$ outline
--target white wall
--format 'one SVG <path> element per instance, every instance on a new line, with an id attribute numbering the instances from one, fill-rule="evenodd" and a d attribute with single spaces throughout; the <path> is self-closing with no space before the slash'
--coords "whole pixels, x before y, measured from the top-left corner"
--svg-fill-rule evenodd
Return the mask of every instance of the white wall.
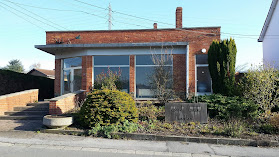
<path id="1" fill-rule="evenodd" d="M 273 67 L 273 65 L 279 69 L 279 1 L 274 12 L 268 28 L 267 27 L 267 31 L 263 40 L 263 58 L 265 65 L 267 64 L 271 64 Z M 276 35 L 278 36 L 273 36 Z"/>

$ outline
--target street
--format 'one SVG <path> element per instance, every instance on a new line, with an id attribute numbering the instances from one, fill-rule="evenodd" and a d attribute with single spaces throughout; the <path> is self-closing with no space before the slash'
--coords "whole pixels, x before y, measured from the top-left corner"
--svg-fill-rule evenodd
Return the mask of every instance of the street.
<path id="1" fill-rule="evenodd" d="M 61 157 L 65 156 L 70 157 L 79 156 L 83 157 L 92 156 L 104 157 L 111 156 L 135 157 L 142 156 L 178 156 L 197 157 L 199 156 L 203 157 L 234 156 L 262 157 L 264 156 L 273 157 L 278 157 L 279 153 L 279 148 L 271 148 L 249 147 L 219 145 L 203 144 L 182 142 L 148 141 L 124 140 L 117 140 L 98 138 L 65 135 L 49 134 L 21 131 L 11 131 L 9 132 L 0 132 L 0 145 L 1 157 L 19 157 L 17 156 L 26 157 L 39 156 L 44 157 L 57 156 Z"/>

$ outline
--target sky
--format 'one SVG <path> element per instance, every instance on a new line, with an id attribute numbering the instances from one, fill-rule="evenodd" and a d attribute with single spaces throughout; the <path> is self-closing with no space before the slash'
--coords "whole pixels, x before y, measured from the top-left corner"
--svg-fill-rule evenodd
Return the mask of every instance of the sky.
<path id="1" fill-rule="evenodd" d="M 253 64 L 261 64 L 263 55 L 262 50 L 262 44 L 257 41 L 261 31 L 269 9 L 272 0 L 175 0 L 0 0 L 0 67 L 6 66 L 11 59 L 19 59 L 22 63 L 26 71 L 30 71 L 29 67 L 35 63 L 41 63 L 41 68 L 48 69 L 54 69 L 54 56 L 34 48 L 34 45 L 45 45 L 46 35 L 45 31 L 70 30 L 108 30 L 108 6 L 111 5 L 112 13 L 112 30 L 127 29 L 152 29 L 154 21 L 158 23 L 158 29 L 163 28 L 175 28 L 175 13 L 176 7 L 183 7 L 183 27 L 196 27 L 221 26 L 221 39 L 234 38 L 238 49 L 236 61 L 236 67 L 239 69 L 248 68 Z"/>

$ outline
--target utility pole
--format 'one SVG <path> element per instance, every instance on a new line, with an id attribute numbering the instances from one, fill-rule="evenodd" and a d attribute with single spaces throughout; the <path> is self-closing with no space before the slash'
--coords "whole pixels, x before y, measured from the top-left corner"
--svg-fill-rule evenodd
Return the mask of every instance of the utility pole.
<path id="1" fill-rule="evenodd" d="M 108 26 L 108 30 L 111 30 L 112 23 L 111 18 L 112 16 L 111 11 L 112 13 L 110 2 L 109 5 L 109 9 L 108 7 L 109 12 L 108 15 L 109 13 Z"/>

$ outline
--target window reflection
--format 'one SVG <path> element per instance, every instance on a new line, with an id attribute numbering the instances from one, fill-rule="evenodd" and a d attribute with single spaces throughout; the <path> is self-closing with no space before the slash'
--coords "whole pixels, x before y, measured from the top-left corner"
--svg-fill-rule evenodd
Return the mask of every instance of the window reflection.
<path id="1" fill-rule="evenodd" d="M 120 74 L 120 81 L 116 83 L 117 87 L 119 87 L 124 91 L 128 93 L 129 91 L 129 56 L 94 56 L 94 80 L 96 80 L 97 75 L 101 74 L 102 73 L 107 74 L 108 70 L 108 69 L 114 73 L 117 74 L 121 73 Z"/>
<path id="2" fill-rule="evenodd" d="M 129 65 L 129 56 L 94 56 L 94 65 Z"/>
<path id="3" fill-rule="evenodd" d="M 153 90 L 150 84 L 151 83 L 151 78 L 155 71 L 157 65 L 154 64 L 153 60 L 152 55 L 139 55 L 137 56 L 136 57 L 136 97 L 139 98 L 153 98 L 154 96 L 154 88 Z M 171 56 L 169 55 L 164 54 L 160 55 L 161 54 L 157 55 L 156 54 L 155 58 L 162 59 L 162 58 L 159 57 L 165 57 L 163 58 L 165 61 L 166 59 L 167 63 L 165 67 L 166 70 L 171 72 L 170 76 L 172 77 L 172 66 L 173 62 L 172 57 L 170 58 L 166 58 Z"/>
<path id="4" fill-rule="evenodd" d="M 82 66 L 82 58 L 81 57 L 77 57 L 75 58 L 70 58 L 64 59 L 64 68 L 66 68 L 77 67 Z"/>

